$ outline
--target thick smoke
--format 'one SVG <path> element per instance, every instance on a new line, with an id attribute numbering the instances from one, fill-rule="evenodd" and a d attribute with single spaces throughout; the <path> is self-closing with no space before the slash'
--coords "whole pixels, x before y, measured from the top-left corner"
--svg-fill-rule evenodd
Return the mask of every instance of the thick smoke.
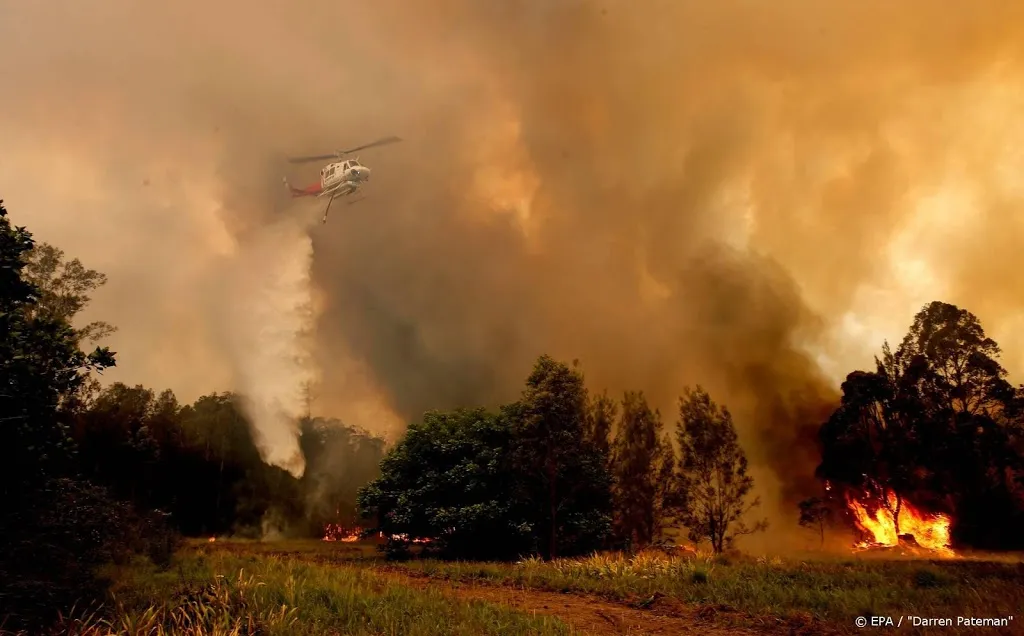
<path id="1" fill-rule="evenodd" d="M 291 412 L 295 387 L 320 373 L 318 409 L 378 432 L 429 409 L 513 399 L 538 353 L 580 359 L 594 388 L 646 390 L 671 423 L 681 386 L 700 382 L 734 410 L 766 501 L 788 515 L 814 464 L 813 430 L 833 403 L 841 374 L 867 363 L 884 338 L 899 339 L 922 304 L 938 298 L 973 309 L 1005 350 L 1011 373 L 1024 367 L 1020 327 L 1021 151 L 1024 145 L 1024 4 L 1005 2 L 962 3 L 786 0 L 758 5 L 680 0 L 585 0 L 312 2 L 297 13 L 264 1 L 146 5 L 126 1 L 33 3 L 0 0 L 0 68 L 5 96 L 0 106 L 0 191 L 17 220 L 109 276 L 111 281 L 92 309 L 121 328 L 115 339 L 124 378 L 173 387 L 186 398 L 218 387 L 245 390 L 255 402 Z M 364 202 L 333 208 L 331 222 L 312 231 L 312 292 L 301 291 L 302 234 L 278 217 L 298 214 L 301 228 L 317 211 L 280 205 L 281 156 L 356 144 L 393 133 L 407 142 L 359 157 L 375 171 Z M 261 432 L 283 462 L 293 448 L 288 418 Z M 305 322 L 316 317 L 312 362 L 296 360 Z M 223 333 L 226 314 L 238 332 Z M 316 178 L 314 168 L 288 176 Z"/>

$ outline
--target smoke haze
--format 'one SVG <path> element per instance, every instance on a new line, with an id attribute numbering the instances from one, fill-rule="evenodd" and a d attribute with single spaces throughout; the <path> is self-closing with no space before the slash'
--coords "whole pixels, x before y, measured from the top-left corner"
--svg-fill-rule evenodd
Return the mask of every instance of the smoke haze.
<path id="1" fill-rule="evenodd" d="M 699 382 L 733 410 L 770 512 L 788 509 L 814 464 L 813 436 L 847 371 L 867 365 L 884 338 L 899 340 L 922 304 L 938 298 L 973 310 L 1003 347 L 1011 375 L 1024 369 L 1021 173 L 1024 138 L 1024 4 L 861 0 L 704 3 L 696 0 L 587 0 L 309 2 L 299 11 L 261 0 L 147 6 L 126 0 L 34 3 L 0 0 L 0 192 L 16 221 L 110 277 L 89 311 L 121 328 L 109 344 L 121 354 L 115 379 L 172 387 L 184 400 L 215 389 L 246 392 L 269 459 L 296 471 L 291 416 L 303 409 L 301 387 L 318 382 L 316 407 L 349 423 L 392 435 L 424 409 L 513 399 L 539 353 L 580 360 L 593 389 L 643 389 L 672 423 L 680 387 Z M 393 133 L 407 141 L 359 157 L 375 171 L 364 201 L 351 207 L 336 201 L 327 226 L 315 226 L 319 208 L 283 202 L 283 155 L 326 152 Z M 316 179 L 316 166 L 287 172 L 294 182 Z"/>

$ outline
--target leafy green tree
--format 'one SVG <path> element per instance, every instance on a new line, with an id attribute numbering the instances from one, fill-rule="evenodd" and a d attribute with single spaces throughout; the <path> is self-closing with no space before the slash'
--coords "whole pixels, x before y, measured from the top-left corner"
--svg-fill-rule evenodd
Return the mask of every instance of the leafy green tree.
<path id="1" fill-rule="evenodd" d="M 648 546 L 662 535 L 666 492 L 663 480 L 674 464 L 674 454 L 669 441 L 663 438 L 663 426 L 660 413 L 650 408 L 642 392 L 626 392 L 622 402 L 622 413 L 614 444 L 612 468 L 616 535 L 630 550 Z"/>
<path id="2" fill-rule="evenodd" d="M 744 520 L 745 515 L 760 504 L 759 498 L 746 501 L 753 488 L 753 479 L 748 473 L 748 461 L 740 445 L 730 412 L 713 401 L 707 392 L 699 386 L 694 390 L 687 388 L 680 400 L 677 433 L 678 444 L 681 450 L 681 462 L 677 477 L 679 500 L 679 520 L 687 527 L 691 541 L 710 541 L 714 551 L 720 553 L 730 546 L 736 537 L 764 530 L 767 526 L 767 520 L 758 521 L 752 526 L 747 526 Z"/>
<path id="3" fill-rule="evenodd" d="M 572 368 L 547 356 L 540 356 L 527 380 L 521 400 L 505 410 L 514 423 L 516 447 L 515 462 L 521 473 L 522 497 L 526 500 L 543 503 L 539 509 L 535 526 L 541 539 L 541 553 L 545 558 L 553 559 L 564 553 L 574 554 L 595 549 L 605 540 L 610 530 L 611 500 L 610 481 L 605 458 L 587 434 L 588 396 L 582 374 L 576 366 Z"/>
<path id="4" fill-rule="evenodd" d="M 515 496 L 515 471 L 512 465 L 513 430 L 507 418 L 479 409 L 464 409 L 450 413 L 428 412 L 421 422 L 411 425 L 402 441 L 389 451 L 381 463 L 381 476 L 360 490 L 357 501 L 365 516 L 377 518 L 378 526 L 373 529 L 393 538 L 386 547 L 394 554 L 406 553 L 410 541 L 426 539 L 444 556 L 481 559 L 513 558 L 530 550 L 532 529 L 521 503 Z"/>
<path id="5" fill-rule="evenodd" d="M 376 518 L 381 533 L 405 537 L 391 542 L 388 549 L 402 554 L 412 539 L 429 539 L 442 555 L 469 558 L 510 558 L 538 551 L 548 558 L 583 553 L 599 547 L 608 534 L 610 519 L 610 482 L 605 457 L 587 432 L 587 395 L 579 371 L 542 356 L 530 376 L 521 401 L 502 407 L 498 415 L 479 409 L 426 414 L 422 422 L 411 425 L 404 439 L 388 452 L 381 464 L 381 477 L 359 491 L 359 505 L 364 516 Z"/>

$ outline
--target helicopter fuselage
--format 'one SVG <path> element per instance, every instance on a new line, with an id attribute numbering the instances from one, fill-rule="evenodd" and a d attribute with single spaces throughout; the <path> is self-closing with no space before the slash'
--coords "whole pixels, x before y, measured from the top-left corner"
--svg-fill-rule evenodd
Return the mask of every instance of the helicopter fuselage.
<path id="1" fill-rule="evenodd" d="M 329 195 L 333 197 L 352 193 L 363 183 L 369 180 L 370 169 L 359 164 L 357 160 L 346 160 L 329 164 L 321 170 L 321 191 L 320 196 Z"/>

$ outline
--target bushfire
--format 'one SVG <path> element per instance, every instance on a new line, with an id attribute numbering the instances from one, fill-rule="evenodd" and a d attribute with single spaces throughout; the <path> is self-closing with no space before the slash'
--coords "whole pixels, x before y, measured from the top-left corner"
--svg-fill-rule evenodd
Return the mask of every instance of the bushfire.
<path id="1" fill-rule="evenodd" d="M 892 491 L 887 489 L 884 500 L 846 495 L 847 505 L 855 524 L 866 538 L 854 546 L 858 549 L 868 549 L 890 547 L 923 548 L 948 556 L 955 555 L 950 546 L 950 534 L 951 520 L 948 515 L 924 513 Z"/>
<path id="2" fill-rule="evenodd" d="M 360 527 L 347 528 L 340 524 L 326 524 L 322 541 L 333 542 L 341 542 L 350 543 L 359 541 L 362 536 L 364 529 Z M 417 544 L 426 544 L 432 541 L 429 539 L 412 539 L 411 542 Z M 407 535 L 402 534 L 400 535 L 390 535 L 393 540 L 408 540 Z M 382 532 L 378 532 L 374 538 L 376 540 L 384 540 L 384 536 Z"/>
<path id="3" fill-rule="evenodd" d="M 346 528 L 340 524 L 327 524 L 324 532 L 323 541 L 338 541 L 348 543 L 358 541 L 363 530 L 361 527 Z"/>

